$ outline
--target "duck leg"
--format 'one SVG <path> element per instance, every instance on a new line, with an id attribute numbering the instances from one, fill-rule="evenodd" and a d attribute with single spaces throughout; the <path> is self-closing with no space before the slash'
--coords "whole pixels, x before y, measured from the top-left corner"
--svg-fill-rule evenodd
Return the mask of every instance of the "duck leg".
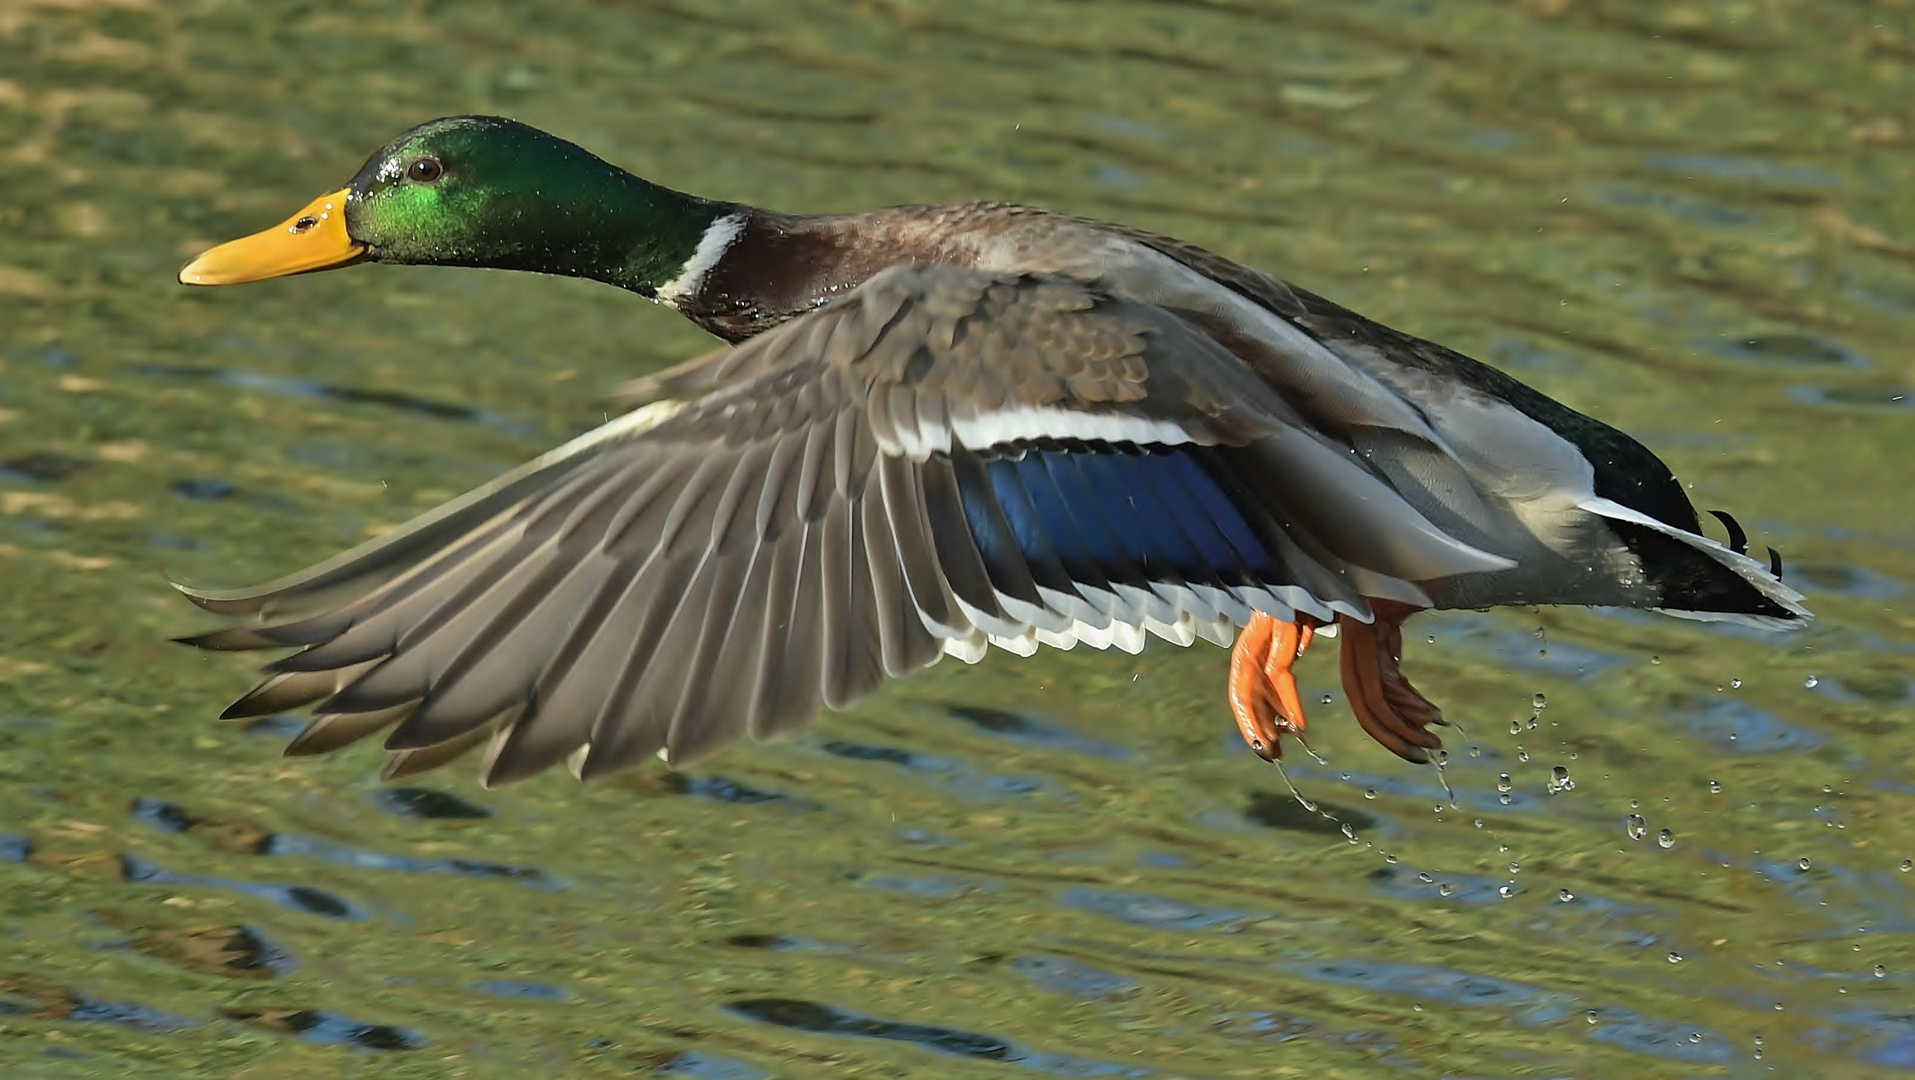
<path id="1" fill-rule="evenodd" d="M 1301 733 L 1307 725 L 1292 667 L 1296 659 L 1306 650 L 1314 635 L 1314 625 L 1304 615 L 1289 623 L 1260 612 L 1254 612 L 1233 647 L 1228 688 L 1233 715 L 1248 746 L 1267 761 L 1275 761 L 1282 755 L 1278 737 L 1285 732 Z"/>
<path id="2" fill-rule="evenodd" d="M 1372 599 L 1373 622 L 1364 623 L 1339 615 L 1342 684 L 1361 727 L 1382 745 L 1407 761 L 1423 764 L 1429 760 L 1428 750 L 1440 747 L 1442 740 L 1427 730 L 1431 725 L 1444 723 L 1440 709 L 1420 694 L 1400 671 L 1403 620 L 1421 609 L 1396 602 Z"/>

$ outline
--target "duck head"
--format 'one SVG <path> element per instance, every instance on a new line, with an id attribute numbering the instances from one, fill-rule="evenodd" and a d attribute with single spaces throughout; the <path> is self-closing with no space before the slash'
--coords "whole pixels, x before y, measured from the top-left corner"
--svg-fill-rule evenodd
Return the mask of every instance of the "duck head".
<path id="1" fill-rule="evenodd" d="M 403 133 L 373 155 L 345 186 L 320 196 L 277 226 L 208 250 L 182 268 L 178 280 L 189 285 L 234 284 L 371 262 L 501 268 L 596 279 L 649 295 L 687 263 L 708 226 L 728 208 L 649 183 L 562 139 L 503 117 L 465 116 L 434 120 Z"/>

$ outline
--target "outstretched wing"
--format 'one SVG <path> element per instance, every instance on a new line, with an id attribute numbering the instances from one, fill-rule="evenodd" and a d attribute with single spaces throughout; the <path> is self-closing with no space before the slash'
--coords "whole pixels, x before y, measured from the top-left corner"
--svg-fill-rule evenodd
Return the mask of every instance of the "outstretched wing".
<path id="1" fill-rule="evenodd" d="M 678 766 L 745 736 L 771 738 L 951 653 L 975 661 L 991 642 L 1026 653 L 1040 644 L 1140 647 L 1145 630 L 1186 643 L 1199 635 L 1223 643 L 1250 612 L 1368 615 L 1364 596 L 1422 595 L 1414 582 L 1509 565 L 1432 526 L 1349 447 L 1317 432 L 1225 347 L 1170 312 L 1067 279 L 939 267 L 893 267 L 836 303 L 674 372 L 660 384 L 693 400 L 641 408 L 379 539 L 293 577 L 242 592 L 181 591 L 240 623 L 187 640 L 212 650 L 299 646 L 226 715 L 261 715 L 316 702 L 313 721 L 288 752 L 321 753 L 389 727 L 390 775 L 430 769 L 489 738 L 483 780 L 505 784 L 566 760 L 585 779 L 659 755 Z"/>

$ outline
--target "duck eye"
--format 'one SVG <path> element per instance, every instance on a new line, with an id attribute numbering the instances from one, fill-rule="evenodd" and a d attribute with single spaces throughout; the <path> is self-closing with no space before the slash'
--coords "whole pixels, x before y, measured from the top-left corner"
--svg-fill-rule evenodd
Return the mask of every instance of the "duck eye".
<path id="1" fill-rule="evenodd" d="M 433 183 L 443 175 L 443 167 L 437 159 L 428 156 L 415 159 L 407 166 L 406 175 L 409 180 L 419 183 Z"/>

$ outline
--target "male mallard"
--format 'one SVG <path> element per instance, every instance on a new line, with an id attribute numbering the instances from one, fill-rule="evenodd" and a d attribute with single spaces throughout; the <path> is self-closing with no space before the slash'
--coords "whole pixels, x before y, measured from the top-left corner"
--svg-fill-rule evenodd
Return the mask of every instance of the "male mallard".
<path id="1" fill-rule="evenodd" d="M 415 127 L 375 154 L 351 181 L 272 229 L 210 250 L 180 271 L 186 284 L 236 283 L 369 261 L 506 268 L 597 279 L 669 305 L 731 345 L 646 381 L 659 402 L 625 415 L 380 538 L 291 577 L 241 592 L 181 591 L 205 609 L 247 621 L 185 640 L 219 651 L 299 646 L 224 715 L 252 717 L 320 701 L 289 754 L 326 752 L 392 725 L 390 776 L 436 767 L 489 736 L 484 782 L 509 783 L 563 760 L 586 779 L 659 755 L 678 766 L 741 737 L 774 737 L 950 654 L 975 662 L 990 643 L 1026 655 L 1039 645 L 1141 648 L 1144 634 L 1234 645 L 1228 696 L 1245 740 L 1266 759 L 1306 723 L 1290 666 L 1318 626 L 1340 628 L 1343 687 L 1364 730 L 1405 760 L 1426 761 L 1442 714 L 1399 674 L 1402 619 L 1420 609 L 1522 604 L 1622 605 L 1776 628 L 1801 627 L 1811 617 L 1771 567 L 1710 540 L 1670 470 L 1637 441 L 1463 355 L 1376 324 L 1299 288 L 1171 237 L 1014 205 L 907 206 L 849 215 L 794 216 L 688 196 L 647 182 L 553 136 L 504 118 L 458 116 Z"/>

